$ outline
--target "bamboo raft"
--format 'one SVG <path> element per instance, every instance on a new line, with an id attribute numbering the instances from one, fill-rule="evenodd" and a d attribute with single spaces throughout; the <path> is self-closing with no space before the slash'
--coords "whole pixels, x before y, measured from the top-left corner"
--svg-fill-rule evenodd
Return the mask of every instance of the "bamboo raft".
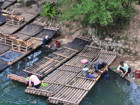
<path id="1" fill-rule="evenodd" d="M 5 62 L 5 61 L 7 62 L 6 66 L 5 66 L 0 65 L 1 66 L 2 66 L 2 69 L 0 69 L 1 72 L 2 70 L 16 62 L 31 52 L 37 48 L 42 45 L 42 39 L 40 38 L 35 38 L 34 36 L 41 32 L 43 30 L 44 30 L 43 26 L 40 26 L 32 23 L 27 25 L 26 25 L 22 30 L 15 34 L 8 34 L 0 33 L 0 48 L 1 46 L 0 55 L 0 59 Z M 9 59 L 11 60 L 5 59 L 6 55 L 8 58 L 8 56 L 11 52 L 15 55 L 14 53 L 15 53 L 19 54 L 20 52 L 20 56 L 15 56 L 11 55 L 14 57 L 10 58 Z M 32 16 L 31 18 L 27 16 L 28 17 L 25 17 L 25 23 L 27 23 L 26 21 L 32 19 Z M 33 15 L 35 14 L 29 13 L 30 14 L 34 16 L 37 16 L 37 14 Z M 2 31 L 1 28 L 3 28 L 4 25 L 0 27 L 0 31 Z M 14 15 L 14 18 L 20 18 Z M 54 36 L 51 34 L 50 38 L 51 38 Z M 8 23 L 5 25 L 9 25 Z M 23 22 L 21 25 L 24 24 Z M 14 25 L 13 27 L 15 27 Z"/>
<path id="2" fill-rule="evenodd" d="M 15 34 L 12 35 L 15 36 L 17 38 L 21 39 L 25 41 L 31 38 L 32 37 L 36 36 L 37 34 L 43 30 L 43 26 L 40 26 L 32 23 L 27 25 L 22 29 L 22 30 Z M 41 38 L 40 40 L 42 40 Z"/>
<path id="3" fill-rule="evenodd" d="M 80 61 L 83 59 L 87 59 L 90 63 L 94 58 L 94 60 L 97 59 L 98 55 L 99 56 L 101 49 L 99 48 L 86 46 L 77 56 L 71 59 L 67 62 L 66 61 L 65 65 L 69 65 L 75 67 L 75 66 L 81 68 L 85 66 L 86 65 L 83 65 Z"/>
<path id="4" fill-rule="evenodd" d="M 75 38 L 71 43 L 66 45 L 66 47 L 70 47 L 69 48 L 81 51 L 85 46 L 86 45 L 90 42 L 89 41 L 78 38 Z"/>
<path id="5" fill-rule="evenodd" d="M 53 96 L 49 97 L 48 100 L 51 103 L 56 104 L 71 105 L 71 104 L 74 105 L 79 105 L 80 103 L 87 94 L 95 84 L 97 82 L 101 75 L 99 73 L 99 76 L 95 79 L 89 79 L 83 76 L 82 77 L 82 73 L 80 71 L 79 74 L 68 83 L 69 84 L 65 86 L 64 84 L 64 86 L 58 93 Z M 99 55 L 99 58 L 104 58 L 103 59 L 103 60 L 108 62 L 109 65 L 114 59 L 115 59 L 116 55 L 112 56 L 111 54 L 110 58 L 108 53 L 107 52 L 105 56 L 105 53 L 102 54 L 101 52 L 101 57 Z M 108 57 L 106 60 L 106 55 Z M 104 55 L 105 57 L 103 57 Z"/>
<path id="6" fill-rule="evenodd" d="M 83 99 L 95 84 L 97 82 L 101 75 L 99 73 L 99 76 L 94 79 L 91 79 L 83 76 L 81 71 L 81 67 L 78 66 L 82 63 L 80 63 L 80 58 L 76 65 L 73 65 L 75 61 L 75 58 L 83 56 L 84 59 L 86 54 L 87 57 L 93 57 L 89 60 L 94 64 L 99 60 L 97 59 L 102 59 L 109 64 L 115 59 L 116 56 L 117 55 L 102 51 L 100 48 L 95 48 L 90 46 L 86 46 L 79 54 L 72 58 L 74 60 L 71 60 L 67 62 L 61 66 L 60 67 L 45 78 L 42 81 L 48 83 L 48 86 L 46 87 L 41 87 L 38 89 L 32 88 L 28 88 L 24 91 L 31 94 L 32 94 L 44 96 L 48 97 L 48 101 L 51 103 L 55 104 L 72 105 L 78 105 Z M 51 89 L 51 86 L 57 88 L 55 91 L 55 89 Z M 96 70 L 92 69 L 92 73 Z M 88 53 L 86 52 L 91 50 L 91 52 Z M 98 53 L 92 53 L 92 51 L 96 52 Z M 86 65 L 81 66 L 84 67 L 86 67 Z M 46 88 L 48 87 L 49 85 L 49 88 Z"/>
<path id="7" fill-rule="evenodd" d="M 32 36 L 25 35 L 18 32 L 18 33 L 13 34 L 15 37 L 21 39 L 25 41 L 29 40 L 31 37 Z"/>
<path id="8" fill-rule="evenodd" d="M 31 66 L 23 70 L 26 74 L 26 75 L 19 74 L 21 75 L 10 74 L 9 77 L 12 79 L 14 79 L 16 76 L 17 80 L 18 81 L 24 83 L 26 83 L 27 74 L 30 73 L 36 74 L 37 76 L 42 77 L 43 77 L 55 69 L 68 59 L 76 54 L 78 52 L 74 52 L 67 57 L 66 56 L 62 56 L 63 54 L 62 52 L 62 55 L 58 54 L 54 52 L 54 53 L 51 54 L 41 60 L 37 62 Z M 62 49 L 63 47 L 58 50 L 58 51 Z M 24 76 L 24 80 L 23 78 Z M 23 79 L 20 79 L 21 78 Z"/>
<path id="9" fill-rule="evenodd" d="M 37 48 L 42 45 L 42 39 L 44 33 L 40 33 L 44 31 L 47 32 L 47 36 L 48 34 L 51 39 L 56 33 L 56 31 L 52 30 L 44 29 L 44 26 L 36 24 L 33 21 L 31 24 L 27 24 L 36 18 L 39 14 L 35 9 L 34 7 L 31 8 L 26 11 L 26 12 L 21 9 L 23 8 L 18 8 L 18 10 L 17 11 L 16 7 L 12 8 L 13 11 L 10 10 L 10 6 L 9 8 L 5 10 L 0 10 L 5 14 L 4 16 L 6 19 L 6 23 L 0 26 L 0 48 L 1 46 L 0 54 L 0 58 L 1 62 L 3 61 L 6 66 L 3 66 L 3 63 L 0 63 L 0 66 L 2 66 L 0 70 L 1 71 L 7 67 L 11 65 L 19 60 L 25 56 L 30 53 Z M 7 0 L 1 5 L 5 5 L 8 2 L 13 2 L 17 0 Z M 54 60 L 52 60 L 52 64 L 57 64 L 53 62 L 53 61 L 57 62 Z M 39 36 L 37 37 L 33 37 L 37 35 Z M 59 59 L 57 63 L 60 61 Z M 27 72 L 31 72 L 29 71 L 27 70 Z M 8 57 L 11 56 L 13 57 Z M 49 57 L 48 59 L 50 60 Z M 43 73 L 46 71 L 42 72 Z M 41 38 L 39 38 L 40 36 Z M 52 68 L 54 68 L 53 66 Z M 50 64 L 51 66 L 51 63 Z M 38 71 L 37 72 L 38 74 Z"/>
<path id="10" fill-rule="evenodd" d="M 4 1 L 0 8 L 2 9 L 6 9 L 7 8 L 11 5 L 15 3 L 17 0 L 4 0 Z"/>
<path id="11" fill-rule="evenodd" d="M 8 62 L 1 60 L 0 61 L 0 70 L 3 70 L 5 68 L 9 66 L 8 63 Z M 0 72 L 1 72 L 2 71 L 0 71 Z"/>
<path id="12" fill-rule="evenodd" d="M 22 56 L 23 54 L 19 52 L 11 51 L 9 51 L 0 56 L 0 60 L 5 60 L 3 61 L 11 62 Z"/>
<path id="13" fill-rule="evenodd" d="M 24 27 L 20 32 L 20 34 L 23 34 L 28 36 L 32 36 L 33 37 L 34 36 L 43 30 L 43 26 L 41 26 L 31 23 L 33 24 L 29 24 Z"/>
<path id="14" fill-rule="evenodd" d="M 10 51 L 11 46 L 0 44 L 0 55 L 8 51 L 9 49 Z"/>
<path id="15" fill-rule="evenodd" d="M 51 38 L 56 35 L 57 31 L 47 29 L 43 29 L 42 31 L 38 33 L 35 37 L 37 38 L 44 39 L 42 38 L 46 36 L 46 35 L 50 36 L 48 37 Z"/>
<path id="16" fill-rule="evenodd" d="M 47 74 L 51 72 L 57 68 L 69 59 L 78 53 L 80 51 L 64 46 L 60 48 L 56 51 L 51 54 L 50 54 L 46 57 L 45 57 L 41 60 L 37 62 L 31 66 L 27 68 L 22 71 L 20 71 L 26 73 L 26 75 L 22 75 L 22 73 L 19 74 L 21 75 L 12 74 L 8 75 L 8 77 L 15 80 L 16 77 L 16 81 L 23 82 L 21 83 L 26 83 L 27 74 L 30 73 L 32 73 L 42 78 L 43 77 L 47 75 Z M 84 45 L 85 46 L 83 43 L 82 45 L 82 49 Z M 88 42 L 86 41 L 85 41 L 86 43 L 85 44 Z M 73 43 L 73 42 L 74 41 L 70 42 Z M 81 47 L 80 44 L 79 47 Z M 81 38 L 80 41 L 82 40 Z"/>
<path id="17" fill-rule="evenodd" d="M 42 42 L 33 38 L 31 38 L 31 39 L 25 42 L 21 40 L 16 40 L 15 38 L 13 42 L 13 39 L 12 39 L 10 39 L 6 40 L 6 45 L 4 40 L 3 42 L 5 43 L 0 44 L 1 47 L 2 45 L 2 51 L 0 55 L 0 59 L 4 62 L 7 62 L 7 64 L 4 64 L 7 66 L 3 66 L 0 70 L 1 71 L 6 68 L 8 67 L 22 58 L 37 48 L 42 44 Z M 10 44 L 11 43 L 10 47 L 8 44 Z M 2 66 L 1 64 L 0 66 Z M 16 41 L 16 42 L 15 44 L 15 42 Z"/>
<path id="18" fill-rule="evenodd" d="M 48 30 L 58 31 L 60 29 L 60 25 L 59 24 L 55 24 L 45 20 L 47 20 L 47 18 L 40 16 L 36 18 L 34 22 L 36 24 L 43 26 L 45 26 L 45 29 Z"/>
<path id="19" fill-rule="evenodd" d="M 42 26 L 37 25 L 37 24 L 32 23 L 27 25 L 22 29 L 22 30 L 12 35 L 15 36 L 17 38 L 21 39 L 25 41 L 28 40 L 33 37 L 37 39 L 42 41 L 43 38 L 47 35 L 48 35 L 50 39 L 54 37 L 57 33 L 56 31 L 52 30 L 44 29 L 44 27 Z"/>
<path id="20" fill-rule="evenodd" d="M 105 61 L 108 65 L 110 65 L 116 57 L 116 53 L 106 51 L 102 50 L 100 55 L 98 59 L 98 60 L 101 59 Z M 95 62 L 94 61 L 94 63 L 95 63 Z"/>
<path id="21" fill-rule="evenodd" d="M 49 84 L 48 82 L 48 86 L 44 87 L 40 87 L 39 89 L 35 89 L 28 87 L 27 88 L 25 91 L 27 93 L 29 93 L 29 90 L 31 94 L 37 94 L 35 95 L 46 96 L 44 97 L 48 96 L 52 96 L 58 92 L 60 91 L 58 90 L 60 90 L 64 87 L 62 85 L 56 84 Z"/>
<path id="22" fill-rule="evenodd" d="M 0 33 L 8 34 L 12 34 L 16 32 L 22 28 L 27 24 L 37 17 L 39 14 L 37 14 L 31 13 L 33 12 L 29 10 L 25 12 L 21 12 L 20 15 L 16 15 L 12 13 L 14 12 L 11 11 L 3 10 L 1 11 L 7 14 L 6 17 L 6 21 L 7 19 L 6 24 L 2 25 L 0 28 Z"/>

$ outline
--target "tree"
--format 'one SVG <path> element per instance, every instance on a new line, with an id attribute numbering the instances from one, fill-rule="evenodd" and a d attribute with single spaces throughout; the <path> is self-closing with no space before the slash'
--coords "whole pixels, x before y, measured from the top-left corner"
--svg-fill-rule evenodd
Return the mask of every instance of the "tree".
<path id="1" fill-rule="evenodd" d="M 61 10 L 61 14 L 60 15 L 62 19 L 71 20 L 73 21 L 76 20 L 87 23 L 88 24 L 100 24 L 102 26 L 106 26 L 112 24 L 117 20 L 120 18 L 129 18 L 130 16 L 130 11 L 132 2 L 136 0 L 68 0 L 72 2 L 67 7 L 67 8 Z M 67 0 L 60 0 L 59 3 L 63 4 L 63 7 L 66 5 L 63 3 L 68 3 Z M 69 4 L 66 4 L 67 5 Z"/>

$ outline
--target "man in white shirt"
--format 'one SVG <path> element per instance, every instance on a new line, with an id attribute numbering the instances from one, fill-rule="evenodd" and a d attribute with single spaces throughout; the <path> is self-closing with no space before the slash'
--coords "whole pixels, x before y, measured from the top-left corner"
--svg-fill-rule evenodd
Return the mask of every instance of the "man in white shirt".
<path id="1" fill-rule="evenodd" d="M 128 74 L 131 72 L 131 68 L 125 63 L 122 61 L 121 60 L 120 64 L 117 69 L 121 74 L 122 77 L 124 77 L 127 73 L 129 78 L 130 75 Z"/>

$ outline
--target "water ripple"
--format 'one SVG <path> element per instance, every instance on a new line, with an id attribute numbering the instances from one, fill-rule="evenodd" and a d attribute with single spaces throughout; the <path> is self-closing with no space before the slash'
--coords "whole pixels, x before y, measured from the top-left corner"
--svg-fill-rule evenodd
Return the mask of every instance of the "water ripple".
<path id="1" fill-rule="evenodd" d="M 28 95 L 25 95 L 24 90 L 23 92 L 23 87 L 20 87 L 16 88 L 17 86 L 13 84 L 10 83 L 8 86 L 9 87 L 4 88 L 3 91 L 2 90 L 0 95 L 2 96 L 0 97 L 3 102 L 7 103 L 11 103 L 19 105 L 24 104 L 26 104 L 30 102 L 31 101 Z M 6 84 L 5 85 L 6 87 Z"/>

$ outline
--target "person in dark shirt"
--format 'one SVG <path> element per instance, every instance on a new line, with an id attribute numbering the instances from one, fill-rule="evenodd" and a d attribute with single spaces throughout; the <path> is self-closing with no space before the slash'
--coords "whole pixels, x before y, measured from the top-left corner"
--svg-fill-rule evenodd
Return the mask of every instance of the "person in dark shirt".
<path id="1" fill-rule="evenodd" d="M 46 45 L 49 49 L 51 46 L 51 41 L 53 40 L 48 38 L 50 37 L 46 36 L 43 38 L 43 42 L 42 42 L 45 47 Z"/>
<path id="2" fill-rule="evenodd" d="M 97 62 L 96 61 L 95 68 L 95 72 L 99 72 L 102 73 L 107 70 L 108 72 L 108 64 L 101 59 Z"/>

